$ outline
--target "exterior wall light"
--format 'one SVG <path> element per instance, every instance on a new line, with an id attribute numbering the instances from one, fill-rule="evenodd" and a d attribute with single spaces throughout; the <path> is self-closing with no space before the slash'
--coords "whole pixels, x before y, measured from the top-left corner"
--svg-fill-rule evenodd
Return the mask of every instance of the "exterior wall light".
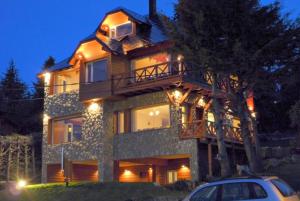
<path id="1" fill-rule="evenodd" d="M 182 96 L 182 92 L 178 90 L 176 90 L 173 92 L 173 96 L 175 100 L 179 100 Z"/>
<path id="2" fill-rule="evenodd" d="M 43 117 L 43 124 L 48 124 L 48 122 L 50 118 L 47 114 L 44 114 Z"/>
<path id="3" fill-rule="evenodd" d="M 198 102 L 197 104 L 201 107 L 203 107 L 207 104 L 206 103 L 203 97 L 201 97 Z"/>
<path id="4" fill-rule="evenodd" d="M 48 72 L 47 72 L 43 74 L 44 76 L 44 81 L 46 85 L 49 85 L 50 83 L 51 74 Z"/>
<path id="5" fill-rule="evenodd" d="M 100 107 L 98 103 L 94 102 L 92 102 L 88 107 L 88 111 L 92 113 L 98 112 L 100 109 Z"/>

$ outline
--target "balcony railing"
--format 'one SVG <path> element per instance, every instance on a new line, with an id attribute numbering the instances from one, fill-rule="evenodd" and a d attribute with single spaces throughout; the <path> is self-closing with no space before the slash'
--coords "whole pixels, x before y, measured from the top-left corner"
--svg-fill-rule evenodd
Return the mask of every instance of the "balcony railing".
<path id="1" fill-rule="evenodd" d="M 179 125 L 181 130 L 181 133 L 180 138 L 184 139 L 193 138 L 200 138 L 204 137 L 205 128 L 204 125 L 205 125 L 202 120 L 198 120 L 190 123 L 183 123 Z"/>
<path id="2" fill-rule="evenodd" d="M 112 79 L 113 81 L 113 89 L 123 88 L 137 84 L 145 83 L 150 81 L 164 79 L 171 76 L 176 76 L 185 74 L 186 70 L 185 66 L 183 62 L 165 62 L 167 63 L 162 63 L 133 70 L 131 72 L 114 75 Z"/>
<path id="3" fill-rule="evenodd" d="M 180 137 L 182 139 L 203 138 L 216 138 L 216 129 L 215 124 L 214 122 L 197 120 L 190 123 L 186 123 L 180 124 L 180 130 L 181 128 Z M 225 140 L 233 142 L 242 142 L 241 133 L 241 132 L 240 128 L 234 127 L 230 125 L 223 125 L 223 128 L 225 136 Z"/>

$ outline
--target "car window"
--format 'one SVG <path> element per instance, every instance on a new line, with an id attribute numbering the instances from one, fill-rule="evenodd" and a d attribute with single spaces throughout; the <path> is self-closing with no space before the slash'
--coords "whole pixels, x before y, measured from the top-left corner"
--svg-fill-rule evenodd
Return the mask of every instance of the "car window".
<path id="1" fill-rule="evenodd" d="M 272 179 L 271 182 L 280 192 L 284 197 L 289 197 L 295 195 L 296 193 L 287 183 L 280 179 Z"/>
<path id="2" fill-rule="evenodd" d="M 206 187 L 202 189 L 201 189 L 194 194 L 191 198 L 190 201 L 217 201 L 218 187 L 219 186 L 209 186 L 211 187 Z"/>
<path id="3" fill-rule="evenodd" d="M 251 197 L 253 199 L 260 199 L 267 198 L 268 196 L 266 192 L 261 185 L 260 185 L 256 183 L 249 183 L 250 186 L 253 190 L 253 198 Z"/>
<path id="4" fill-rule="evenodd" d="M 250 191 L 247 183 L 245 182 L 241 182 L 237 183 L 231 183 L 223 184 L 222 187 L 222 201 L 227 201 L 240 200 L 244 200 L 251 199 Z"/>

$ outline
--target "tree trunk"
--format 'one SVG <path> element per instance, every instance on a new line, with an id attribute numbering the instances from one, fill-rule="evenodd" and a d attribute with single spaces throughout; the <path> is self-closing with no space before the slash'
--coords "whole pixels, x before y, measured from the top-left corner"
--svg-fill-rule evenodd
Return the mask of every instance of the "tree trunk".
<path id="1" fill-rule="evenodd" d="M 223 120 L 223 118 L 221 112 L 221 102 L 217 96 L 217 76 L 213 75 L 212 91 L 213 103 L 213 110 L 214 118 L 215 122 L 216 134 L 218 149 L 218 158 L 220 163 L 221 169 L 221 176 L 224 177 L 229 176 L 232 174 L 230 166 L 228 154 L 226 149 L 226 145 L 224 139 Z"/>
<path id="2" fill-rule="evenodd" d="M 237 107 L 237 114 L 240 120 L 241 129 L 241 133 L 245 150 L 249 164 L 251 171 L 256 172 L 257 172 L 257 162 L 255 156 L 255 152 L 252 145 L 250 132 L 248 124 L 249 122 L 247 118 L 247 112 L 245 112 L 247 108 L 246 102 L 245 102 L 242 94 L 240 93 L 241 94 L 237 94 L 237 99 L 236 103 Z"/>
<path id="3" fill-rule="evenodd" d="M 251 117 L 251 115 L 248 111 L 249 118 L 250 117 L 250 121 L 252 129 L 253 138 L 255 147 L 256 160 L 257 164 L 257 170 L 258 172 L 262 172 L 263 170 L 262 160 L 261 151 L 261 147 L 260 140 L 258 136 L 257 126 L 257 122 L 255 118 L 253 117 Z"/>

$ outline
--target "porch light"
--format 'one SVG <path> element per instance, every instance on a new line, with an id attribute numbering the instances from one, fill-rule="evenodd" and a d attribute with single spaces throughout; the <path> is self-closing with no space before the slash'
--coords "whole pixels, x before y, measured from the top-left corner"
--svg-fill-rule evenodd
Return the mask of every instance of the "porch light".
<path id="1" fill-rule="evenodd" d="M 182 55 L 178 55 L 177 57 L 177 61 L 181 61 L 183 58 L 183 56 Z"/>
<path id="2" fill-rule="evenodd" d="M 157 117 L 160 113 L 161 112 L 157 110 L 156 112 L 155 110 L 155 114 Z"/>
<path id="3" fill-rule="evenodd" d="M 48 124 L 49 119 L 50 117 L 46 114 L 44 114 L 43 117 L 43 122 L 44 124 Z"/>
<path id="4" fill-rule="evenodd" d="M 153 116 L 155 114 L 152 112 L 153 111 L 149 112 L 149 116 Z"/>
<path id="5" fill-rule="evenodd" d="M 175 100 L 179 100 L 182 96 L 182 92 L 178 90 L 175 90 L 173 93 L 173 98 L 174 96 Z"/>
<path id="6" fill-rule="evenodd" d="M 44 81 L 46 85 L 49 85 L 51 76 L 52 75 L 48 72 L 47 72 L 43 74 L 44 78 Z"/>
<path id="7" fill-rule="evenodd" d="M 131 171 L 126 169 L 125 171 L 124 169 L 124 175 L 128 175 L 127 176 L 131 174 Z"/>
<path id="8" fill-rule="evenodd" d="M 251 116 L 254 118 L 256 118 L 256 113 L 255 112 L 251 112 Z"/>
<path id="9" fill-rule="evenodd" d="M 203 97 L 201 97 L 198 102 L 197 104 L 201 107 L 203 107 L 207 104 L 206 103 Z"/>
<path id="10" fill-rule="evenodd" d="M 89 105 L 88 110 L 89 112 L 93 112 L 94 113 L 98 111 L 99 111 L 100 107 L 98 103 L 94 102 L 93 102 Z"/>
<path id="11" fill-rule="evenodd" d="M 181 168 L 186 168 L 186 166 L 184 165 L 182 165 Z"/>

